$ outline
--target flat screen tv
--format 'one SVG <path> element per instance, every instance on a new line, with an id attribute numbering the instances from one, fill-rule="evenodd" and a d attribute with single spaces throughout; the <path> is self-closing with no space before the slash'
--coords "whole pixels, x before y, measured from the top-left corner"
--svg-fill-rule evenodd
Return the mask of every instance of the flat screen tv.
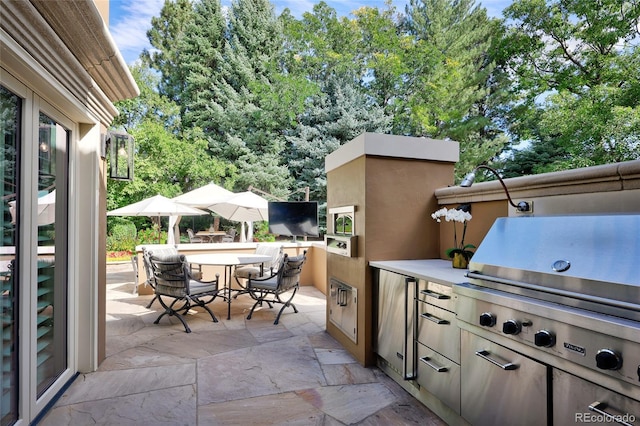
<path id="1" fill-rule="evenodd" d="M 318 203 L 314 201 L 304 202 L 268 202 L 269 233 L 286 236 L 304 236 L 319 237 L 318 220 Z"/>

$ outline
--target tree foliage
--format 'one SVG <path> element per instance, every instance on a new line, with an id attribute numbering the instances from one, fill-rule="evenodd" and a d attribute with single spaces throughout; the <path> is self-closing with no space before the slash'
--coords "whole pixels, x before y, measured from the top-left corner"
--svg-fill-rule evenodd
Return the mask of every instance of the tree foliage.
<path id="1" fill-rule="evenodd" d="M 557 170 L 636 159 L 640 154 L 638 124 L 640 93 L 640 55 L 637 48 L 640 41 L 638 22 L 640 15 L 640 4 L 634 1 L 600 0 L 595 4 L 587 0 L 517 0 L 504 12 L 514 23 L 504 41 L 503 56 L 516 77 L 514 91 L 521 104 L 510 117 L 512 132 L 518 139 L 531 141 L 530 157 L 541 151 L 536 145 L 542 144 L 546 152 L 555 152 L 554 156 L 537 156 L 539 161 L 533 172 Z M 517 162 L 522 154 L 514 156 Z"/>
<path id="2" fill-rule="evenodd" d="M 506 21 L 488 17 L 485 9 L 473 0 L 410 0 L 402 13 L 388 0 L 383 8 L 361 7 L 345 17 L 321 0 L 298 19 L 287 9 L 277 17 L 269 0 L 234 0 L 229 8 L 222 8 L 219 0 L 166 0 L 159 17 L 153 18 L 148 35 L 153 50 L 142 53 L 142 64 L 131 69 L 141 89 L 141 98 L 118 103 L 121 113 L 114 125 L 125 128 L 136 137 L 136 181 L 128 184 L 117 182 L 109 185 L 109 209 L 159 192 L 170 197 L 214 180 L 240 191 L 250 185 L 283 198 L 308 185 L 312 199 L 326 200 L 325 156 L 363 132 L 376 132 L 459 141 L 461 155 L 455 171 L 458 178 L 481 163 L 500 167 L 507 177 L 638 158 L 640 153 L 640 54 L 638 50 L 640 5 L 632 0 L 516 0 L 505 11 Z"/>

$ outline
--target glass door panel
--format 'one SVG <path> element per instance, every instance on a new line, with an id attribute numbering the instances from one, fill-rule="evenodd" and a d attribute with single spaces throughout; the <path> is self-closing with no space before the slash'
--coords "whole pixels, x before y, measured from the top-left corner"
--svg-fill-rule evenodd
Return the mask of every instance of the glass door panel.
<path id="1" fill-rule="evenodd" d="M 17 196 L 19 169 L 19 145 L 20 116 L 22 104 L 21 99 L 0 85 L 0 135 L 2 135 L 0 154 L 0 163 L 2 179 L 0 185 L 2 197 L 2 215 L 0 219 L 0 227 L 2 234 L 0 250 L 0 321 L 1 325 L 0 352 L 1 367 L 0 398 L 0 425 L 6 425 L 13 423 L 17 420 L 18 389 L 17 322 L 17 281 L 16 243 L 19 241 L 16 224 L 18 216 Z"/>
<path id="2" fill-rule="evenodd" d="M 38 228 L 37 289 L 36 335 L 37 353 L 37 395 L 41 395 L 67 367 L 67 267 L 67 216 L 66 212 L 67 178 L 67 151 L 69 132 L 41 111 L 39 116 L 38 147 L 39 165 L 38 176 L 37 223 Z"/>

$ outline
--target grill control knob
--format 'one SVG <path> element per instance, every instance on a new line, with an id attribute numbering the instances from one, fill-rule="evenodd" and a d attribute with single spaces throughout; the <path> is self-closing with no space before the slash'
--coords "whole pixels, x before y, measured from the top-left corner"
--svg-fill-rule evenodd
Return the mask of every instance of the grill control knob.
<path id="1" fill-rule="evenodd" d="M 520 333 L 521 331 L 521 323 L 516 320 L 511 319 L 506 321 L 503 324 L 503 333 L 510 335 L 516 335 Z"/>
<path id="2" fill-rule="evenodd" d="M 546 330 L 541 330 L 536 332 L 534 336 L 534 344 L 539 347 L 551 347 L 555 345 L 556 339 L 554 334 Z"/>
<path id="3" fill-rule="evenodd" d="M 617 370 L 621 368 L 622 364 L 622 357 L 616 352 L 610 349 L 600 349 L 597 353 L 595 358 L 597 367 L 604 370 Z"/>
<path id="4" fill-rule="evenodd" d="M 493 314 L 489 312 L 485 312 L 480 315 L 479 320 L 479 324 L 482 326 L 489 327 L 493 327 L 496 323 L 496 318 Z"/>

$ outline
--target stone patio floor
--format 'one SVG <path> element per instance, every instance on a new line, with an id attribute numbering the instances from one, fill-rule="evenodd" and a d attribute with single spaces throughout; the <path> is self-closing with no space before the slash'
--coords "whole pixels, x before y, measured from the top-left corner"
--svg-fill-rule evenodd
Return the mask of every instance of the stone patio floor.
<path id="1" fill-rule="evenodd" d="M 107 323 L 106 358 L 97 371 L 79 375 L 39 423 L 44 426 L 75 425 L 403 425 L 445 425 L 440 419 L 377 368 L 364 368 L 334 339 L 325 332 L 325 296 L 313 287 L 302 287 L 294 299 L 299 314 L 287 307 L 278 325 L 273 324 L 278 308 L 257 310 L 250 321 L 245 319 L 253 302 L 247 294 L 233 301 L 231 320 L 226 320 L 226 303 L 218 299 L 210 305 L 220 321 L 214 324 L 202 308 L 186 319 L 193 332 L 188 335 L 177 318 L 163 317 L 158 325 L 152 324 L 159 314 L 160 306 L 156 301 L 150 309 L 144 308 L 153 296 L 133 296 L 134 273 L 130 264 L 107 265 Z"/>

